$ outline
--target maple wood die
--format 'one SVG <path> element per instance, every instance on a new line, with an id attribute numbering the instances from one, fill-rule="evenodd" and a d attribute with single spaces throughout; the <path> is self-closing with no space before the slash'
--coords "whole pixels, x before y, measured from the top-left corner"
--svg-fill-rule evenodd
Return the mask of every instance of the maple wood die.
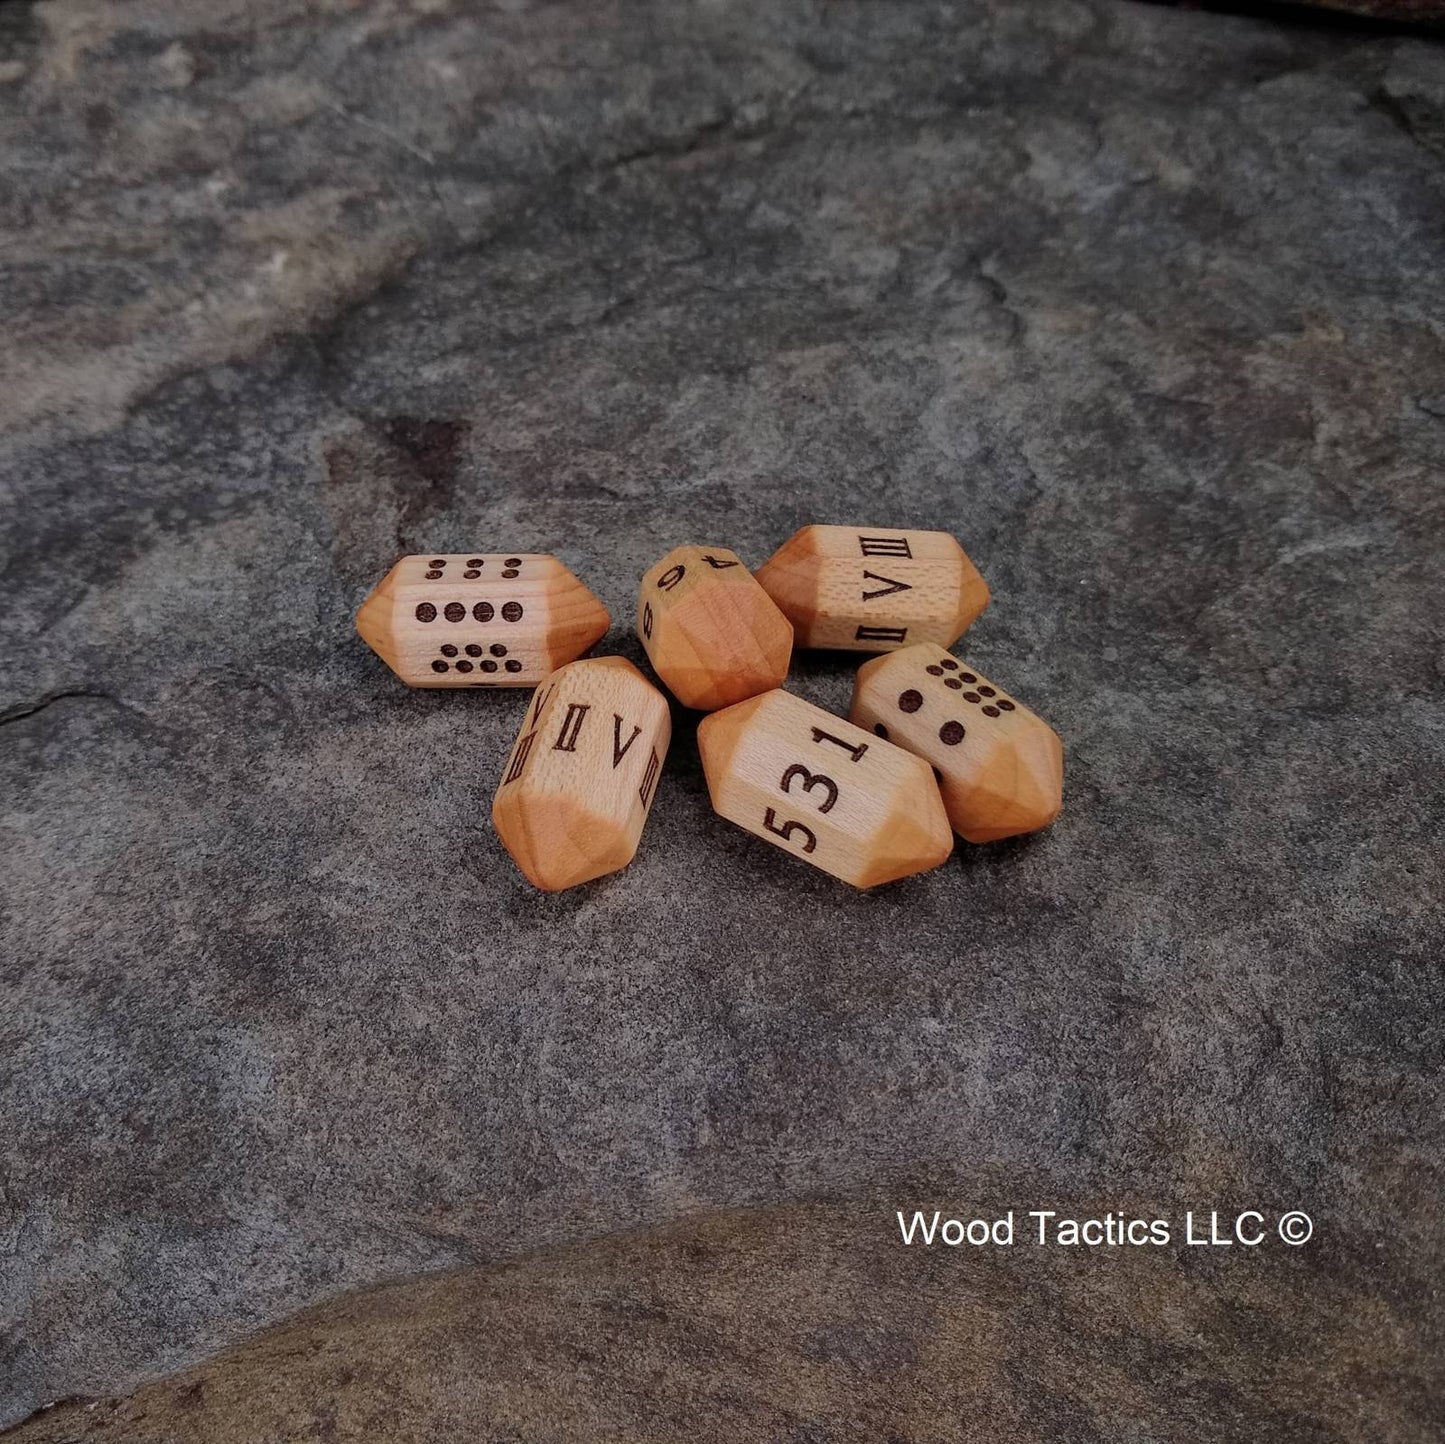
<path id="1" fill-rule="evenodd" d="M 935 646 L 919 645 L 870 660 L 857 673 L 850 717 L 859 726 L 918 755 L 936 769 L 951 827 L 969 842 L 980 843 L 1035 831 L 1054 821 L 1062 806 L 1063 757 L 1060 739 L 1049 725 L 966 663 Z"/>
<path id="2" fill-rule="evenodd" d="M 562 890 L 619 870 L 633 861 L 656 791 L 672 733 L 668 700 L 628 661 L 617 656 L 576 661 L 553 672 L 535 691 L 493 802 L 493 821 L 500 839 L 529 880 L 546 891 Z"/>
<path id="3" fill-rule="evenodd" d="M 610 617 L 600 600 L 556 557 L 546 554 L 429 553 L 400 559 L 356 613 L 359 634 L 405 684 L 418 688 L 534 687 L 559 666 L 578 657 L 607 633 Z"/>
<path id="4" fill-rule="evenodd" d="M 699 724 L 698 742 L 713 807 L 720 815 L 789 854 L 859 888 L 867 888 L 937 867 L 951 854 L 953 840 L 933 773 L 925 761 L 785 691 L 775 690 L 710 715 Z"/>
<path id="5" fill-rule="evenodd" d="M 795 533 L 756 573 L 758 581 L 793 625 L 797 647 L 883 652 L 923 641 L 950 646 L 984 609 L 990 596 L 987 585 L 956 539 L 944 532 L 812 524 Z"/>
<path id="6" fill-rule="evenodd" d="M 639 588 L 637 630 L 652 666 L 669 690 L 687 707 L 710 712 L 779 686 L 786 679 L 792 651 L 793 627 L 733 551 L 720 547 L 686 546 L 673 549 L 645 574 Z"/>

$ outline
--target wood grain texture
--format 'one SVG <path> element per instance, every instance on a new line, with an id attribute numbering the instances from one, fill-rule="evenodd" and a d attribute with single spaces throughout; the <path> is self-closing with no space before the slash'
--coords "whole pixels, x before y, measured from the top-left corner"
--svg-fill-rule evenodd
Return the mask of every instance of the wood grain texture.
<path id="1" fill-rule="evenodd" d="M 604 657 L 571 663 L 555 671 L 537 688 L 502 776 L 491 813 L 498 835 L 527 878 L 544 891 L 559 891 L 620 870 L 635 857 L 672 734 L 667 699 L 626 658 Z"/>
<path id="2" fill-rule="evenodd" d="M 485 688 L 535 686 L 556 668 L 577 658 L 605 634 L 611 619 L 603 603 L 564 565 L 551 554 L 433 553 L 402 557 L 368 597 L 356 615 L 357 632 L 405 684 L 419 688 Z"/>
<path id="3" fill-rule="evenodd" d="M 698 741 L 713 807 L 722 816 L 760 838 L 858 888 L 868 888 L 940 866 L 952 851 L 952 839 L 939 793 L 930 770 L 924 761 L 785 691 L 775 690 L 708 716 L 699 726 Z"/>
<path id="4" fill-rule="evenodd" d="M 644 574 L 639 590 L 636 628 L 650 662 L 670 691 L 687 707 L 711 712 L 780 686 L 786 680 L 793 644 L 793 627 L 734 552 L 723 547 L 681 546 L 672 550 Z"/>
<path id="5" fill-rule="evenodd" d="M 850 715 L 855 724 L 920 756 L 934 767 L 952 829 L 970 842 L 981 843 L 1039 830 L 1057 818 L 1062 806 L 1063 755 L 1060 740 L 1047 723 L 965 663 L 937 647 L 923 643 L 867 662 L 858 670 Z"/>
<path id="6" fill-rule="evenodd" d="M 956 539 L 945 532 L 811 524 L 799 530 L 757 571 L 757 579 L 794 626 L 797 646 L 881 653 L 924 640 L 950 646 L 987 606 L 989 588 Z"/>

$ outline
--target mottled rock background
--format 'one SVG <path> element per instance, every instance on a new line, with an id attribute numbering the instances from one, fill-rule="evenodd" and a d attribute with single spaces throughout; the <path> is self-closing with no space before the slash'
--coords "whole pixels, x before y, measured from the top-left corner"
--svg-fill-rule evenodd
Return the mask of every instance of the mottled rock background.
<path id="1" fill-rule="evenodd" d="M 1445 454 L 1445 53 L 1436 40 L 1132 3 L 450 4 L 450 0 L 95 0 L 0 4 L 0 1378 L 7 1421 L 59 1397 L 121 1391 L 201 1358 L 343 1290 L 465 1265 L 529 1383 L 586 1404 L 637 1331 L 600 1328 L 569 1395 L 536 1323 L 551 1284 L 626 1254 L 627 1278 L 675 1273 L 677 1240 L 736 1225 L 842 1331 L 827 1383 L 794 1401 L 790 1437 L 876 1437 L 835 1391 L 900 1376 L 1025 1438 L 1428 1439 L 1442 1240 L 1442 454 Z M 642 569 L 672 543 L 707 538 L 759 562 L 796 526 L 815 519 L 941 527 L 957 532 L 995 590 L 960 650 L 1048 717 L 1066 739 L 1067 807 L 1048 834 L 986 849 L 964 847 L 944 870 L 860 897 L 731 829 L 712 815 L 684 719 L 640 857 L 618 878 L 554 898 L 532 892 L 488 824 L 523 695 L 410 694 L 366 651 L 349 624 L 367 588 L 400 551 L 554 549 L 605 598 L 617 619 L 608 649 L 637 652 L 629 600 Z M 1296 1253 L 916 1259 L 890 1238 L 892 1206 L 1307 1209 L 1316 1238 Z M 1007 1363 L 917 1348 L 923 1292 L 1009 1333 Z M 670 1324 L 728 1315 L 724 1282 L 687 1272 Z M 842 707 L 847 659 L 801 658 L 794 685 Z M 410 1353 L 395 1421 L 424 1416 L 440 1363 Z M 567 1438 L 475 1395 L 468 1428 Z M 412 1284 L 399 1297 L 441 1328 L 450 1285 Z M 923 1413 L 888 1426 L 903 1440 L 967 1437 Z M 1191 1413 L 1158 1380 L 1188 1354 Z M 1152 1270 L 1154 1303 L 1109 1271 Z M 1062 1384 L 1107 1363 L 1111 1388 Z"/>
<path id="2" fill-rule="evenodd" d="M 1180 1439 L 1363 1440 L 1400 1444 L 1437 1437 L 1440 1365 L 1400 1313 L 1378 1299 L 1360 1296 L 1301 1254 L 1259 1269 L 1194 1249 L 1183 1259 L 1146 1250 L 1101 1262 L 1020 1243 L 1019 1252 L 902 1250 L 867 1206 L 816 1205 L 728 1213 L 540 1254 L 492 1270 L 460 1271 L 345 1298 L 206 1364 L 124 1398 L 60 1405 L 10 1436 L 14 1444 L 66 1444 L 122 1438 L 201 1444 L 324 1439 L 411 1441 L 531 1440 L 726 1441 L 1008 1441 L 1012 1444 Z"/>

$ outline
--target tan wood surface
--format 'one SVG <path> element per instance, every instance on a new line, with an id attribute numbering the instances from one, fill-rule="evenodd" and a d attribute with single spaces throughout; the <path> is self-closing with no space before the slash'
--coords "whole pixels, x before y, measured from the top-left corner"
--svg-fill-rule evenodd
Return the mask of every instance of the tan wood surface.
<path id="1" fill-rule="evenodd" d="M 611 619 L 605 606 L 563 563 L 549 554 L 471 552 L 455 554 L 433 553 L 401 558 L 363 604 L 355 618 L 359 634 L 405 684 L 419 688 L 487 688 L 535 686 L 556 668 L 580 656 L 606 633 Z"/>
<path id="2" fill-rule="evenodd" d="M 786 691 L 775 690 L 710 715 L 699 725 L 698 742 L 714 808 L 720 815 L 795 857 L 859 888 L 867 888 L 939 866 L 948 857 L 954 845 L 938 789 L 929 766 L 921 759 Z"/>
<path id="3" fill-rule="evenodd" d="M 756 572 L 757 579 L 794 626 L 796 646 L 882 653 L 922 641 L 950 646 L 984 609 L 990 596 L 987 585 L 956 539 L 945 532 L 811 524 L 797 532 Z"/>
<path id="4" fill-rule="evenodd" d="M 652 666 L 673 695 L 687 707 L 709 712 L 780 686 L 786 678 L 792 653 L 793 627 L 734 552 L 727 548 L 697 545 L 674 548 L 644 575 L 638 593 L 637 630 Z"/>
<path id="5" fill-rule="evenodd" d="M 631 662 L 617 656 L 576 661 L 551 673 L 534 692 L 493 802 L 493 821 L 500 838 L 525 875 L 540 889 L 562 890 L 622 869 L 635 857 L 672 736 L 668 700 Z"/>
<path id="6" fill-rule="evenodd" d="M 970 842 L 983 843 L 1044 828 L 1056 818 L 1062 806 L 1063 754 L 1059 738 L 1049 725 L 971 666 L 936 646 L 923 644 L 868 661 L 858 670 L 850 717 L 859 726 L 916 754 L 935 767 L 952 828 Z"/>

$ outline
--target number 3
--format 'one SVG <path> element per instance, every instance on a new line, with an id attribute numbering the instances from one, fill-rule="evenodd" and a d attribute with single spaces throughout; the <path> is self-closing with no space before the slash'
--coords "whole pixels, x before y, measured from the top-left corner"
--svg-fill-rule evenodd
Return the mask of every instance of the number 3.
<path id="1" fill-rule="evenodd" d="M 830 778 L 821 774 L 813 774 L 805 767 L 800 764 L 795 764 L 788 767 L 783 774 L 780 783 L 781 788 L 785 793 L 790 791 L 790 781 L 796 777 L 804 778 L 803 787 L 804 792 L 810 792 L 816 787 L 826 788 L 827 797 L 819 806 L 820 813 L 828 813 L 838 800 L 839 790 L 837 784 Z"/>

